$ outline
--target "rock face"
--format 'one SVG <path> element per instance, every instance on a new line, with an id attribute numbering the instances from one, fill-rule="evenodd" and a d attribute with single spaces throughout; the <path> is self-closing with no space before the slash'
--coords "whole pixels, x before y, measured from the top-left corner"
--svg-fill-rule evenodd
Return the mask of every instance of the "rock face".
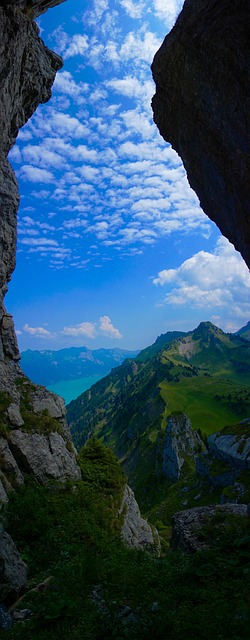
<path id="1" fill-rule="evenodd" d="M 144 550 L 150 548 L 155 548 L 159 554 L 160 548 L 160 542 L 158 534 L 156 530 L 154 532 L 146 520 L 141 517 L 140 511 L 133 492 L 130 487 L 126 485 L 120 510 L 118 516 L 124 514 L 124 520 L 121 532 L 122 538 L 127 547 Z"/>
<path id="2" fill-rule="evenodd" d="M 209 450 L 217 457 L 221 458 L 230 464 L 231 466 L 241 470 L 250 470 L 250 418 L 239 423 L 237 431 L 237 425 L 232 425 L 231 428 L 227 427 L 220 432 L 211 435 L 208 439 Z"/>
<path id="3" fill-rule="evenodd" d="M 162 470 L 163 474 L 167 476 L 170 481 L 177 481 L 181 474 L 181 470 L 186 459 L 193 460 L 198 451 L 202 451 L 204 446 L 197 432 L 193 431 L 190 420 L 188 418 L 185 414 L 180 412 L 172 415 L 168 417 L 167 422 L 165 439 L 163 445 L 163 454 Z"/>
<path id="4" fill-rule="evenodd" d="M 172 519 L 172 535 L 170 543 L 173 549 L 178 549 L 187 553 L 192 553 L 203 550 L 209 547 L 209 543 L 207 537 L 200 536 L 201 528 L 209 522 L 212 518 L 220 513 L 222 517 L 228 514 L 233 514 L 238 516 L 247 517 L 247 505 L 226 505 L 220 506 L 216 505 L 200 507 L 186 510 L 176 513 Z"/>
<path id="5" fill-rule="evenodd" d="M 16 547 L 10 536 L 6 533 L 0 524 L 0 601 L 6 600 L 6 598 L 15 600 L 21 590 L 25 587 L 27 579 L 27 567 L 21 559 Z"/>
<path id="6" fill-rule="evenodd" d="M 0 411 L 0 448 L 1 452 L 0 469 L 0 504 L 7 501 L 8 492 L 24 481 L 25 473 L 33 473 L 41 483 L 50 478 L 64 479 L 70 477 L 75 480 L 80 474 L 65 417 L 65 409 L 63 400 L 49 392 L 43 387 L 32 385 L 22 372 L 19 365 L 20 357 L 12 317 L 5 310 L 3 302 L 11 275 L 15 267 L 16 245 L 16 219 L 19 202 L 18 185 L 7 156 L 14 143 L 19 130 L 31 116 L 39 104 L 48 101 L 51 96 L 51 89 L 57 70 L 62 67 L 62 59 L 46 47 L 39 36 L 39 29 L 32 19 L 63 0 L 0 0 L 0 126 L 1 130 L 0 149 L 0 206 L 1 214 L 0 237 Z"/>
<path id="7" fill-rule="evenodd" d="M 174 27 L 155 56 L 152 67 L 153 75 L 156 85 L 156 93 L 153 100 L 154 119 L 164 139 L 169 142 L 182 158 L 191 187 L 196 191 L 203 209 L 241 253 L 250 267 L 250 218 L 249 211 L 250 189 L 249 173 L 250 167 L 250 141 L 249 137 L 250 113 L 249 85 L 250 79 L 250 5 L 248 0 L 186 0 L 182 11 Z"/>
<path id="8" fill-rule="evenodd" d="M 200 475 L 207 478 L 215 486 L 227 487 L 235 482 L 238 476 L 242 477 L 242 472 L 249 472 L 250 468 L 250 419 L 246 419 L 238 424 L 225 427 L 222 431 L 213 434 L 208 437 L 208 450 L 200 455 L 196 459 L 196 472 Z M 244 484 L 242 488 L 244 491 Z"/>

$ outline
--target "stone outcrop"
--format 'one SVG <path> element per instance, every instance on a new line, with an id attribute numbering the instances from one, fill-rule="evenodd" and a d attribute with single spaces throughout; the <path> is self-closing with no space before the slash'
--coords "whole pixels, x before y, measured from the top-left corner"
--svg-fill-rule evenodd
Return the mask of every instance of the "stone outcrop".
<path id="1" fill-rule="evenodd" d="M 16 547 L 10 536 L 5 531 L 0 523 L 0 600 L 15 600 L 20 592 L 25 587 L 27 580 L 27 566 L 21 559 Z"/>
<path id="2" fill-rule="evenodd" d="M 180 478 L 182 468 L 186 460 L 193 460 L 198 451 L 204 451 L 204 446 L 197 432 L 193 431 L 190 420 L 184 413 L 177 412 L 170 415 L 167 420 L 166 432 L 163 444 L 162 459 L 162 473 L 167 476 L 169 480 L 175 482 Z"/>
<path id="3" fill-rule="evenodd" d="M 249 87 L 250 79 L 250 0 L 186 0 L 175 25 L 156 54 L 152 66 L 153 75 L 156 85 L 156 92 L 152 103 L 155 121 L 164 139 L 169 142 L 182 158 L 191 187 L 195 190 L 205 213 L 217 224 L 221 231 L 236 247 L 250 267 L 250 217 L 249 212 L 250 190 L 250 141 L 249 137 L 250 119 Z"/>
<path id="4" fill-rule="evenodd" d="M 242 504 L 240 505 L 233 504 L 220 506 L 216 505 L 194 508 L 179 512 L 174 515 L 172 519 L 172 535 L 170 543 L 171 547 L 187 553 L 193 553 L 197 551 L 201 551 L 209 548 L 210 544 L 208 537 L 200 535 L 202 527 L 208 523 L 215 516 L 221 515 L 222 518 L 227 516 L 227 514 L 233 514 L 238 516 L 247 517 L 247 506 Z"/>
<path id="5" fill-rule="evenodd" d="M 196 472 L 200 475 L 207 478 L 214 486 L 227 487 L 234 484 L 238 476 L 242 477 L 241 474 L 250 470 L 250 419 L 246 419 L 238 424 L 225 427 L 224 429 L 209 436 L 207 445 L 208 449 L 196 458 Z M 244 490 L 244 485 L 240 485 L 236 481 L 236 489 L 240 489 L 239 498 Z"/>
<path id="6" fill-rule="evenodd" d="M 153 530 L 147 521 L 142 518 L 138 505 L 135 498 L 134 493 L 130 487 L 126 484 L 121 506 L 118 515 L 124 517 L 121 533 L 122 539 L 127 547 L 137 549 L 146 550 L 150 548 L 155 549 L 158 554 L 160 550 L 160 543 L 159 536 L 156 530 Z"/>
<path id="7" fill-rule="evenodd" d="M 208 444 L 210 452 L 216 457 L 224 460 L 234 467 L 240 470 L 250 470 L 250 419 L 246 419 L 237 425 L 226 427 L 220 432 L 211 435 L 208 439 Z"/>
<path id="8" fill-rule="evenodd" d="M 56 432 L 52 432 L 47 435 L 36 433 L 26 433 L 20 430 L 15 430 L 9 436 L 8 441 L 9 447 L 17 463 L 19 470 L 24 474 L 33 474 L 39 482 L 44 483 L 51 479 L 63 481 L 69 478 L 75 480 L 79 480 L 81 476 L 79 467 L 76 465 L 75 454 L 74 450 L 69 451 L 62 436 Z"/>

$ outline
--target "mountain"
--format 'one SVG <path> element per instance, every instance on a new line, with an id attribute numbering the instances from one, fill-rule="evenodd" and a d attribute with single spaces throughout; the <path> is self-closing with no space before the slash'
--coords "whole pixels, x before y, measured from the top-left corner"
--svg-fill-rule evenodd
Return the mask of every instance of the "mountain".
<path id="1" fill-rule="evenodd" d="M 21 353 L 21 365 L 24 373 L 36 383 L 46 385 L 50 385 L 62 380 L 75 379 L 83 377 L 88 377 L 96 375 L 106 375 L 114 367 L 119 365 L 127 358 L 135 358 L 139 351 L 122 350 L 118 348 L 110 349 L 99 348 L 101 349 L 91 350 L 84 346 L 67 348 L 55 351 L 51 350 L 37 351 L 39 350 L 27 350 Z"/>
<path id="2" fill-rule="evenodd" d="M 155 486 L 160 451 L 166 428 L 167 417 L 173 413 L 185 412 L 191 421 L 193 428 L 207 434 L 214 433 L 226 425 L 248 418 L 250 411 L 250 346 L 240 336 L 227 334 L 209 322 L 203 322 L 193 331 L 174 337 L 171 341 L 169 334 L 159 337 L 153 346 L 141 352 L 135 359 L 129 359 L 67 406 L 67 417 L 76 446 L 82 446 L 92 433 L 113 448 L 116 454 L 122 461 L 130 482 L 142 501 L 145 487 Z"/>
<path id="3" fill-rule="evenodd" d="M 236 332 L 236 335 L 240 335 L 243 338 L 247 340 L 250 340 L 250 320 L 247 324 Z"/>

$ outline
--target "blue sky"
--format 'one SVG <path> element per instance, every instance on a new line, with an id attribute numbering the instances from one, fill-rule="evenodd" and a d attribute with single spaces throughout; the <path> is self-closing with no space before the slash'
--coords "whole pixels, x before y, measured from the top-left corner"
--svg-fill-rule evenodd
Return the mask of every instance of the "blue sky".
<path id="1" fill-rule="evenodd" d="M 171 330 L 190 330 L 203 320 L 210 320 L 228 331 L 234 331 L 249 321 L 250 311 L 249 297 L 250 279 L 248 269 L 240 256 L 201 210 L 196 196 L 189 186 L 179 157 L 160 136 L 153 122 L 150 103 L 154 90 L 150 67 L 155 52 L 170 29 L 183 3 L 178 0 L 86 0 L 69 0 L 39 18 L 41 36 L 49 47 L 62 55 L 65 65 L 57 76 L 51 101 L 40 107 L 20 133 L 10 158 L 18 177 L 21 196 L 17 265 L 6 299 L 7 308 L 14 316 L 20 349 L 54 349 L 85 344 L 91 348 L 108 347 L 141 348 L 154 341 L 158 334 Z"/>

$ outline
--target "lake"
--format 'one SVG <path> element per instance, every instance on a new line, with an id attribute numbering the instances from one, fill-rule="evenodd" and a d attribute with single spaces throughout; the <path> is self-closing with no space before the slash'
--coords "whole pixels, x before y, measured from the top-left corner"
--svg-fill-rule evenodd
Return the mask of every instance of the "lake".
<path id="1" fill-rule="evenodd" d="M 95 375 L 97 376 L 85 377 L 74 379 L 64 380 L 51 385 L 47 385 L 47 388 L 54 393 L 64 398 L 66 404 L 68 404 L 71 400 L 75 399 L 82 393 L 88 389 L 99 380 L 104 376 L 99 376 Z"/>

